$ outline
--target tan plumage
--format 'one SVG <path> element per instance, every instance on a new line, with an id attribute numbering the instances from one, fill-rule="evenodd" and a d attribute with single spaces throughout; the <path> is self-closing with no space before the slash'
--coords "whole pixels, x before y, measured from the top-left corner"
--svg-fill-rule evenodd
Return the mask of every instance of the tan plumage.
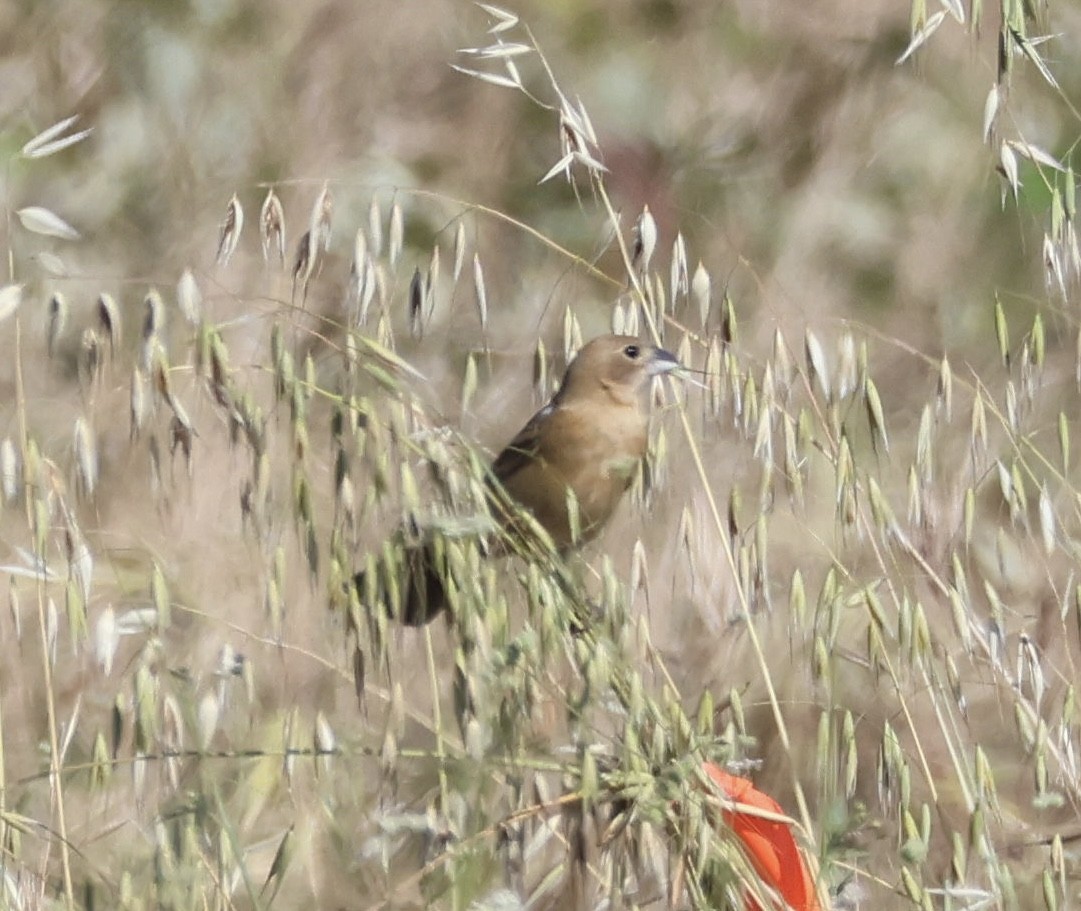
<path id="1" fill-rule="evenodd" d="M 606 335 L 593 340 L 583 347 L 568 367 L 559 390 L 548 405 L 536 413 L 493 462 L 492 474 L 509 498 L 526 509 L 548 533 L 561 552 L 594 538 L 612 516 L 647 448 L 649 378 L 680 366 L 671 353 L 628 336 Z M 406 556 L 407 578 L 402 580 L 402 622 L 410 625 L 426 624 L 446 607 L 442 579 L 427 548 L 415 547 Z M 492 501 L 508 532 L 522 534 L 509 511 L 498 508 L 505 499 L 493 485 Z M 576 537 L 568 510 L 568 490 L 577 499 L 579 520 Z M 361 573 L 356 582 L 363 592 Z"/>

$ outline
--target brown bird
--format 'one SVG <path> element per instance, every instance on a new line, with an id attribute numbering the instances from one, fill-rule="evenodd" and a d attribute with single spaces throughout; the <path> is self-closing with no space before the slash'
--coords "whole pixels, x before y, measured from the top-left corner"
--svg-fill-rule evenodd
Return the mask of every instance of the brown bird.
<path id="1" fill-rule="evenodd" d="M 569 365 L 557 393 L 547 405 L 535 414 L 492 463 L 489 483 L 491 501 L 503 527 L 513 535 L 526 534 L 506 506 L 508 498 L 530 512 L 562 554 L 594 538 L 611 517 L 646 451 L 649 379 L 681 367 L 675 355 L 630 336 L 605 335 L 587 343 Z M 446 608 L 445 576 L 440 574 L 431 546 L 413 545 L 406 550 L 405 577 L 401 584 L 401 622 L 414 626 L 427 624 Z M 360 594 L 364 592 L 364 572 L 354 579 Z M 577 503 L 577 522 L 573 515 L 569 493 Z"/>

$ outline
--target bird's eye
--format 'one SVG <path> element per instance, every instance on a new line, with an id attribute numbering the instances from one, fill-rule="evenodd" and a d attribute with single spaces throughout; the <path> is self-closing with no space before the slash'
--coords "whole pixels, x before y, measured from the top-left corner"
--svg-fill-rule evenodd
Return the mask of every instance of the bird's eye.
<path id="1" fill-rule="evenodd" d="M 633 360 L 638 358 L 640 353 L 640 349 L 638 345 L 631 344 L 626 346 L 623 350 L 623 353 L 629 358 Z"/>

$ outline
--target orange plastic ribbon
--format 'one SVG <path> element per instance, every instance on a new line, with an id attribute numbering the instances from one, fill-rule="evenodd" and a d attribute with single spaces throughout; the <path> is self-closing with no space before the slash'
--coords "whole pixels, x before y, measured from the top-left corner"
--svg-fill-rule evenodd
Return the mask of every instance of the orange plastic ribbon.
<path id="1" fill-rule="evenodd" d="M 723 811 L 723 819 L 743 843 L 750 861 L 763 882 L 775 889 L 793 911 L 821 911 L 812 879 L 787 824 L 734 809 Z M 768 795 L 756 789 L 749 780 L 730 774 L 714 764 L 706 762 L 702 768 L 730 801 L 779 815 L 785 814 L 776 801 Z M 748 911 L 762 911 L 761 905 L 749 894 L 746 898 Z"/>

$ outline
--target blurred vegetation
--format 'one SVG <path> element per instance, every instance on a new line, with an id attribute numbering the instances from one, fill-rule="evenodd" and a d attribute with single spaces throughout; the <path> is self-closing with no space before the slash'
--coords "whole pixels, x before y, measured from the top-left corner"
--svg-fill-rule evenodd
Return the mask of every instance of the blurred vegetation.
<path id="1" fill-rule="evenodd" d="M 1079 722 L 1075 684 L 1081 628 L 1075 404 L 1081 372 L 1072 150 L 1078 134 L 1078 10 L 1066 4 L 854 3 L 522 2 L 512 18 L 457 0 L 285 3 L 278 0 L 53 0 L 0 4 L 0 240 L 8 272 L 0 284 L 0 867 L 0 907 L 272 907 L 729 907 L 762 888 L 718 817 L 698 769 L 708 759 L 752 777 L 786 807 L 835 907 L 1056 908 L 1078 900 Z M 478 522 L 480 466 L 550 394 L 577 344 L 612 327 L 659 336 L 701 383 L 660 389 L 649 463 L 613 527 L 570 566 L 542 551 L 486 562 L 466 531 Z M 462 590 L 453 623 L 400 631 L 346 583 L 357 568 L 393 565 L 402 521 L 434 524 L 448 537 Z M 652 257 L 632 253 L 651 223 L 658 234 Z M 570 149 L 586 157 L 541 181 Z"/>

